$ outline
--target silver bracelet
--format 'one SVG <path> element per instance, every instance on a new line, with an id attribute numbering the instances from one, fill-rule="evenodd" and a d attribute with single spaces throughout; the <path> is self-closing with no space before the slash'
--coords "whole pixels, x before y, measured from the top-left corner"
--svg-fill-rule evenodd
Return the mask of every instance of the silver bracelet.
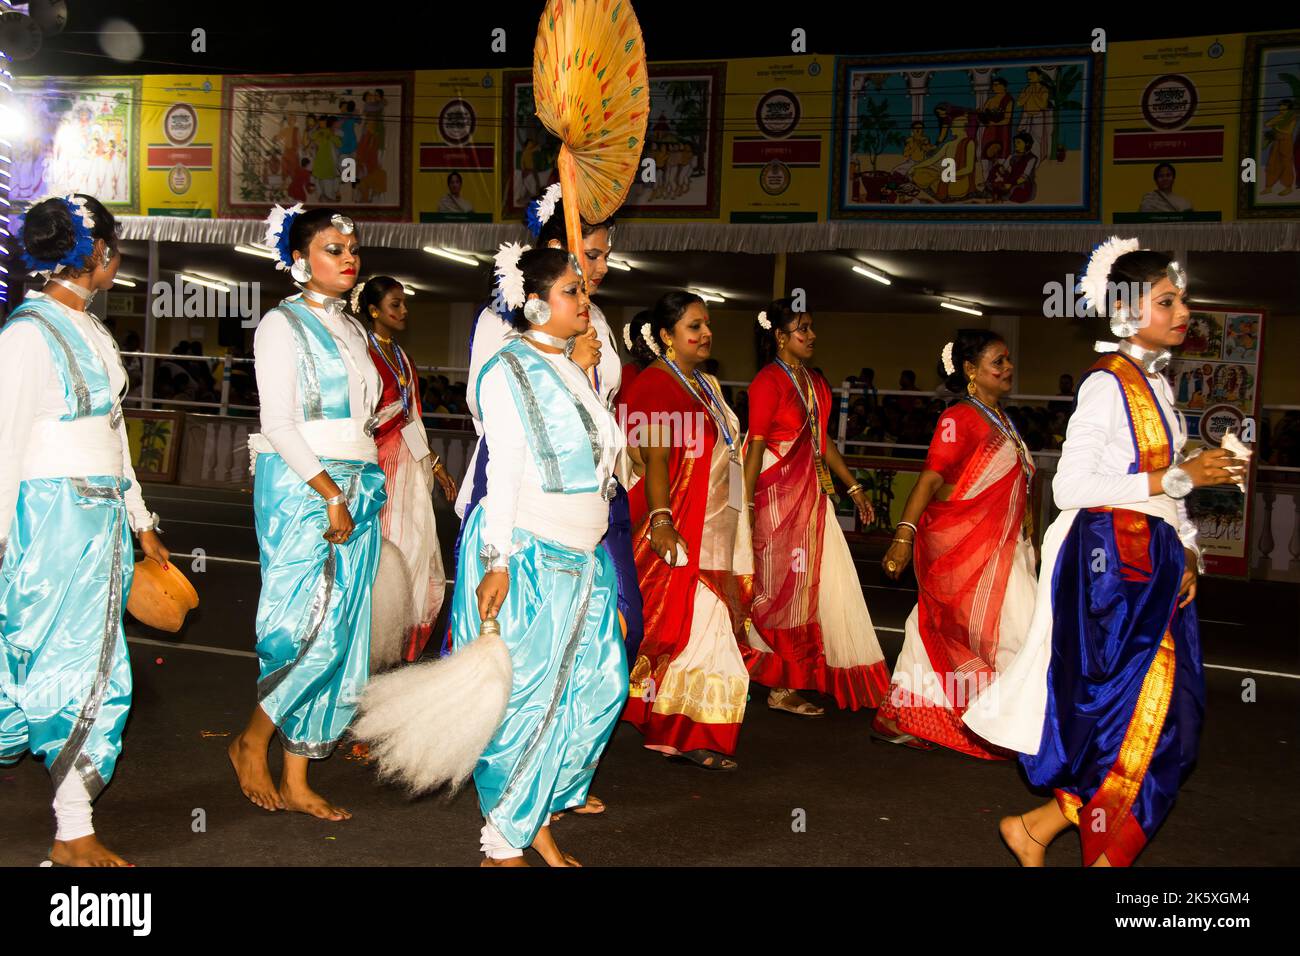
<path id="1" fill-rule="evenodd" d="M 1175 499 L 1183 498 L 1192 491 L 1194 486 L 1193 479 L 1179 465 L 1173 465 L 1167 469 L 1161 480 L 1161 486 L 1166 495 Z"/>
<path id="2" fill-rule="evenodd" d="M 906 521 L 900 521 L 897 523 L 897 527 L 907 527 L 913 529 L 914 535 L 919 533 L 919 530 L 916 525 L 910 522 Z"/>
<path id="3" fill-rule="evenodd" d="M 328 506 L 333 506 L 347 503 L 347 498 L 345 494 L 341 493 L 332 497 L 325 499 L 325 504 Z"/>
<path id="4" fill-rule="evenodd" d="M 136 535 L 147 532 L 156 532 L 161 533 L 159 529 L 160 521 L 160 516 L 156 513 L 150 513 L 148 522 L 139 526 L 135 530 Z"/>
<path id="5" fill-rule="evenodd" d="M 566 342 L 563 353 L 565 358 L 571 360 L 578 340 L 576 335 L 569 338 Z"/>

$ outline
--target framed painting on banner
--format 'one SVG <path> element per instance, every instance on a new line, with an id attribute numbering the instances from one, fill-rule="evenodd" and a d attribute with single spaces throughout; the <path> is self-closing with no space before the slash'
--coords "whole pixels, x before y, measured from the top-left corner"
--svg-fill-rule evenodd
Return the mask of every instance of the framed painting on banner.
<path id="1" fill-rule="evenodd" d="M 831 217 L 930 220 L 959 219 L 1098 221 L 1100 213 L 1100 112 L 1103 57 L 1084 48 L 949 53 L 931 56 L 841 57 L 836 60 L 833 155 L 829 205 Z"/>
<path id="2" fill-rule="evenodd" d="M 1238 218 L 1271 219 L 1300 219 L 1300 184 L 1296 181 L 1300 163 L 1300 33 L 1247 36 L 1242 80 L 1241 163 L 1253 165 L 1253 181 L 1238 184 Z"/>
<path id="3" fill-rule="evenodd" d="M 692 63 L 648 64 L 650 114 L 641 159 L 641 170 L 618 214 L 625 218 L 672 219 L 717 219 L 720 213 L 722 100 L 726 77 L 727 63 Z M 503 71 L 503 219 L 521 218 L 528 203 L 557 179 L 556 164 L 560 145 L 536 116 L 531 71 Z"/>
<path id="4" fill-rule="evenodd" d="M 496 164 L 497 146 L 500 136 L 500 71 L 419 71 L 416 75 L 416 101 L 420 104 L 413 126 L 416 155 L 414 182 L 414 207 L 419 222 L 492 222 L 497 204 Z"/>
<path id="5" fill-rule="evenodd" d="M 233 218 L 264 218 L 271 203 L 329 204 L 356 218 L 409 221 L 411 213 L 410 168 L 412 77 L 408 72 L 364 75 L 242 76 L 227 78 L 223 85 L 224 136 L 220 170 L 220 215 Z"/>
<path id="6" fill-rule="evenodd" d="M 1190 447 L 1196 444 L 1218 447 L 1227 431 L 1234 430 L 1248 446 L 1258 447 L 1260 353 L 1265 315 L 1261 311 L 1192 311 L 1188 335 L 1165 373 L 1171 382 L 1176 406 L 1185 417 Z M 1251 510 L 1255 465 L 1253 458 L 1246 495 L 1234 486 L 1195 489 L 1185 500 L 1189 517 L 1196 525 L 1208 573 L 1245 577 L 1248 571 Z"/>
<path id="7" fill-rule="evenodd" d="M 183 411 L 133 410 L 124 411 L 124 421 L 134 470 L 137 478 L 143 481 L 174 482 L 176 478 L 184 417 Z"/>
<path id="8" fill-rule="evenodd" d="M 126 77 L 90 77 L 77 79 L 38 77 L 18 81 L 14 93 L 28 120 L 27 135 L 14 141 L 9 198 L 15 205 L 26 206 L 50 196 L 79 192 L 97 197 L 112 213 L 133 214 L 140 212 L 139 162 L 141 79 Z"/>

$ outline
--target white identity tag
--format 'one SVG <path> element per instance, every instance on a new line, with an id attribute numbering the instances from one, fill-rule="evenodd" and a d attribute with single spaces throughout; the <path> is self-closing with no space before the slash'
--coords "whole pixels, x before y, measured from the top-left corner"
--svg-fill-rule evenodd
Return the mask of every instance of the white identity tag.
<path id="1" fill-rule="evenodd" d="M 729 461 L 729 494 L 728 507 L 740 512 L 744 506 L 743 496 L 744 490 L 744 480 L 743 469 L 740 463 L 734 459 Z"/>
<path id="2" fill-rule="evenodd" d="M 422 420 L 416 419 L 406 424 L 401 430 L 402 437 L 416 462 L 421 462 L 432 454 L 428 443 L 427 434 Z"/>

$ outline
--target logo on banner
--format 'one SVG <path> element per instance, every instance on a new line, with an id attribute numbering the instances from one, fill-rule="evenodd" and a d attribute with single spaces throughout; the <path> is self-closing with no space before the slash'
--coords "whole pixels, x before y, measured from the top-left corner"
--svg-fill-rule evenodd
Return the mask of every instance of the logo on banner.
<path id="1" fill-rule="evenodd" d="M 476 129 L 476 117 L 473 109 L 466 100 L 458 98 L 447 102 L 441 110 L 438 121 L 440 135 L 446 143 L 453 145 L 462 145 L 470 141 Z"/>
<path id="2" fill-rule="evenodd" d="M 800 102 L 793 92 L 782 89 L 767 91 L 759 101 L 756 108 L 756 123 L 766 137 L 779 139 L 791 135 L 797 127 L 801 116 Z"/>
<path id="3" fill-rule="evenodd" d="M 771 196 L 776 196 L 785 192 L 790 187 L 792 176 L 789 167 L 783 162 L 776 160 L 772 160 L 762 167 L 760 174 L 760 185 L 764 192 Z"/>
<path id="4" fill-rule="evenodd" d="M 196 135 L 197 129 L 197 116 L 193 107 L 189 103 L 178 102 L 169 107 L 164 115 L 163 124 L 164 134 L 170 143 L 176 146 L 184 146 L 190 143 Z"/>
<path id="5" fill-rule="evenodd" d="M 188 167 L 178 163 L 169 170 L 167 178 L 168 187 L 174 195 L 182 195 L 190 190 L 192 182 L 192 175 Z"/>
<path id="6" fill-rule="evenodd" d="M 1195 85 L 1187 77 L 1176 74 L 1166 74 L 1155 79 L 1146 88 L 1143 94 L 1141 104 L 1143 115 L 1149 125 L 1158 130 L 1174 130 L 1182 127 L 1194 116 L 1198 103 L 1198 97 Z"/>
<path id="7" fill-rule="evenodd" d="M 1219 404 L 1210 407 L 1203 413 L 1200 424 L 1200 438 L 1217 446 L 1221 445 L 1224 435 L 1232 429 L 1240 434 L 1244 418 L 1242 411 L 1233 405 Z"/>

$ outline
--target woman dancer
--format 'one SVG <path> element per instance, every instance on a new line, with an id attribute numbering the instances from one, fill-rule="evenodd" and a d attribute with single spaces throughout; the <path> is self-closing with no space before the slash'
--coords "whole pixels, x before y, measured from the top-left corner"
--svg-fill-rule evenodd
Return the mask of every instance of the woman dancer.
<path id="1" fill-rule="evenodd" d="M 710 770 L 735 771 L 734 754 L 747 699 L 749 679 L 739 645 L 752 595 L 752 552 L 741 465 L 739 420 L 723 399 L 719 381 L 699 370 L 711 354 L 712 334 L 707 310 L 700 296 L 677 290 L 663 296 L 637 334 L 657 358 L 637 378 L 628 400 L 627 435 L 645 463 L 644 478 L 629 493 L 640 589 L 647 606 L 646 637 L 631 672 L 629 698 L 623 717 L 643 732 L 646 747 Z"/>
<path id="2" fill-rule="evenodd" d="M 450 611 L 455 654 L 373 680 L 357 730 L 377 757 L 381 772 L 402 778 L 420 791 L 472 771 L 484 820 L 480 842 L 485 866 L 524 866 L 523 850 L 532 845 L 552 867 L 577 864 L 557 848 L 548 825 L 551 814 L 584 805 L 597 761 L 612 733 L 627 694 L 627 662 L 617 620 L 615 571 L 607 552 L 600 548 L 617 482 L 612 473 L 624 443 L 620 430 L 583 370 L 568 358 L 579 337 L 589 326 L 589 306 L 579 277 L 562 251 L 505 244 L 496 256 L 502 298 L 519 333 L 486 363 L 474 386 L 488 448 L 487 494 L 467 519 Z M 509 666 L 484 661 L 483 623 L 495 620 Z"/>
<path id="3" fill-rule="evenodd" d="M 824 377 L 808 368 L 816 339 L 811 315 L 794 312 L 790 299 L 780 299 L 759 315 L 756 332 L 759 372 L 749 389 L 749 429 L 745 458 L 745 480 L 753 510 L 754 574 L 753 630 L 744 649 L 751 679 L 770 688 L 768 707 L 802 716 L 821 717 L 824 711 L 795 692 L 806 688 L 832 695 L 840 708 L 875 707 L 889 683 L 889 676 L 859 584 L 852 557 L 833 510 L 831 472 L 842 480 L 864 523 L 875 521 L 872 505 L 826 434 L 832 393 Z"/>
<path id="4" fill-rule="evenodd" d="M 1084 865 L 1125 866 L 1131 863 L 1167 815 L 1196 755 L 1205 696 L 1194 596 L 1200 559 L 1194 526 L 1181 499 L 1195 487 L 1233 484 L 1244 464 L 1220 448 L 1182 459 L 1186 430 L 1162 371 L 1187 333 L 1186 274 L 1169 256 L 1140 248 L 1137 240 L 1112 239 L 1095 250 L 1080 285 L 1092 307 L 1108 315 L 1119 344 L 1097 343 L 1103 354 L 1082 380 L 1052 490 L 1062 511 L 1045 536 L 1037 603 L 1025 647 L 1009 669 L 973 703 L 963 719 L 988 741 L 1022 752 L 1021 763 L 1032 786 L 1054 790 L 1054 799 L 1030 812 L 1000 821 L 1000 834 L 1023 866 L 1043 866 L 1047 844 L 1071 824 L 1079 826 Z"/>
<path id="5" fill-rule="evenodd" d="M 52 781 L 57 830 L 49 858 L 56 864 L 82 866 L 129 865 L 100 842 L 92 823 L 92 802 L 112 778 L 131 701 L 132 682 L 122 618 L 134 571 L 130 535 L 134 530 L 147 557 L 166 568 L 169 557 L 157 534 L 158 517 L 147 509 L 133 471 L 120 403 L 129 383 L 112 335 L 86 308 L 97 292 L 109 289 L 121 262 L 114 218 L 95 197 L 77 194 L 36 203 L 18 230 L 26 268 L 47 280 L 41 292 L 28 293 L 0 332 L 0 531 L 0 763 L 13 764 L 26 749 L 43 758 Z"/>
<path id="6" fill-rule="evenodd" d="M 253 715 L 228 750 L 243 792 L 255 805 L 267 810 L 287 809 L 338 822 L 352 815 L 314 791 L 307 783 L 308 761 L 327 757 L 353 717 L 368 675 L 372 589 L 381 545 L 378 516 L 387 498 L 374 437 L 381 379 L 369 357 L 366 331 L 346 311 L 344 297 L 355 285 L 360 266 L 360 244 L 353 221 L 326 207 L 303 212 L 298 204 L 287 211 L 276 205 L 269 218 L 265 245 L 278 250 L 277 269 L 287 269 L 301 290 L 264 315 L 255 335 L 255 370 L 261 403 L 262 432 L 248 439 L 255 466 L 254 514 L 261 555 L 262 583 L 256 622 L 260 675 Z M 266 748 L 277 731 L 284 749 L 283 770 L 278 789 L 271 781 Z"/>
<path id="7" fill-rule="evenodd" d="M 895 668 L 889 695 L 878 710 L 872 736 L 886 741 L 928 751 L 930 741 L 977 758 L 1002 759 L 1006 754 L 985 744 L 960 719 L 975 691 L 1005 669 L 1021 647 L 1033 610 L 1036 581 L 1030 531 L 1030 488 L 1034 467 L 1028 448 L 1000 406 L 1000 399 L 1011 392 L 1013 367 L 1005 341 L 996 332 L 968 328 L 943 348 L 939 367 L 949 390 L 966 396 L 948 408 L 939 419 L 924 468 L 905 505 L 894 539 L 882 562 L 885 575 L 897 581 L 915 551 L 918 603 L 905 623 L 905 641 Z"/>
<path id="8" fill-rule="evenodd" d="M 389 276 L 375 276 L 353 288 L 351 300 L 353 314 L 371 322 L 368 334 L 370 355 L 382 382 L 376 441 L 388 499 L 379 515 L 381 536 L 396 545 L 403 554 L 412 584 L 412 618 L 415 622 L 402 646 L 403 660 L 416 661 L 429 639 L 445 597 L 446 579 L 432 505 L 430 478 L 436 479 L 446 501 L 455 501 L 458 486 L 438 457 L 430 452 L 423 423 L 419 381 L 415 368 L 396 340 L 396 334 L 406 330 L 407 312 L 403 283 Z"/>

